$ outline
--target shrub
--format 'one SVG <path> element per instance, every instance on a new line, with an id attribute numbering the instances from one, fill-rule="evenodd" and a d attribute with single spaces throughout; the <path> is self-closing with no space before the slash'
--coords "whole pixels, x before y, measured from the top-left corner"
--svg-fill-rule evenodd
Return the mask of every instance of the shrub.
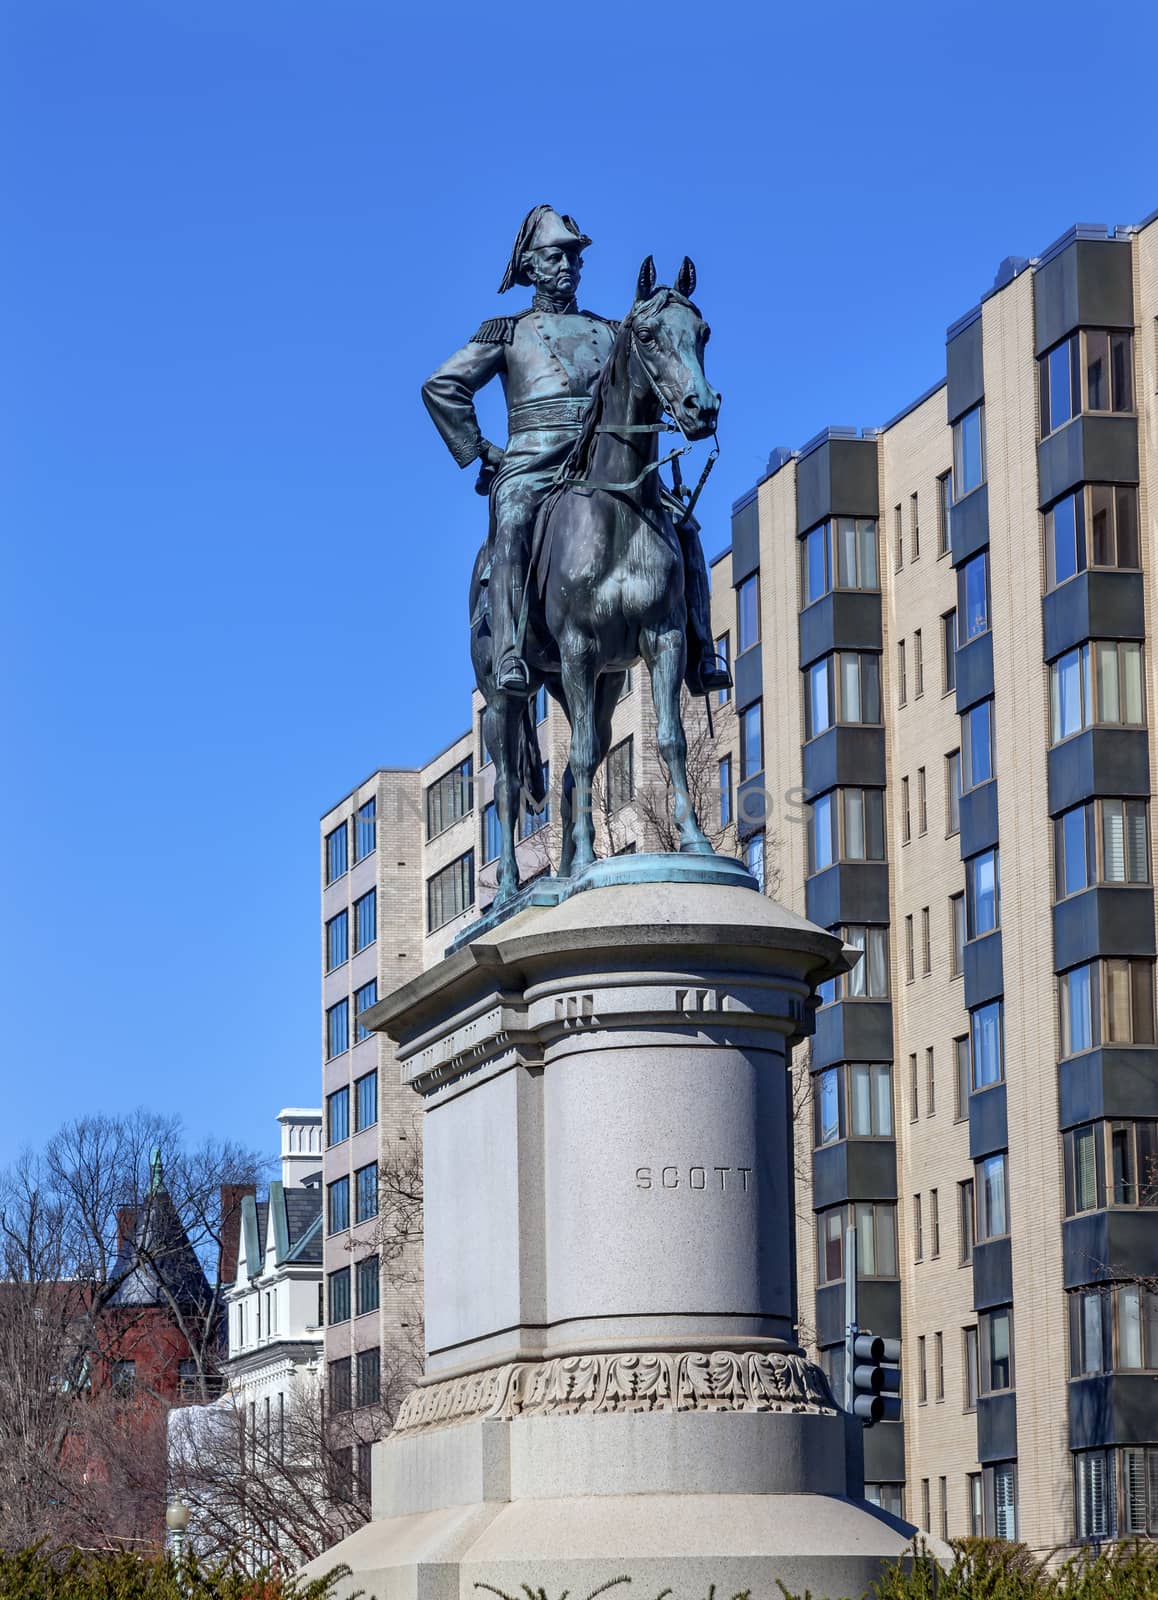
<path id="1" fill-rule="evenodd" d="M 252 1576 L 227 1563 L 208 1567 L 191 1557 L 178 1564 L 166 1556 L 143 1556 L 127 1551 L 55 1551 L 39 1546 L 21 1551 L 0 1553 L 0 1595 L 5 1600 L 330 1600 L 336 1583 L 348 1574 L 348 1568 L 337 1567 L 323 1579 L 302 1583 L 267 1572 Z"/>

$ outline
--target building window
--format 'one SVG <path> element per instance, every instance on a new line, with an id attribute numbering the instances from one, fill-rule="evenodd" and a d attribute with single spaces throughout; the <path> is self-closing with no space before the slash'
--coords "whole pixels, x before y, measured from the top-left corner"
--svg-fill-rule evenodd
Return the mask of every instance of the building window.
<path id="1" fill-rule="evenodd" d="M 909 844 L 911 837 L 911 824 L 909 779 L 906 774 L 901 780 L 901 832 L 902 844 Z"/>
<path id="2" fill-rule="evenodd" d="M 326 938 L 326 972 L 331 971 L 345 963 L 348 958 L 348 913 L 344 910 L 327 921 L 325 926 Z"/>
<path id="3" fill-rule="evenodd" d="M 950 963 L 950 976 L 954 978 L 961 976 L 963 971 L 964 948 L 966 932 L 965 897 L 963 891 L 949 897 Z"/>
<path id="4" fill-rule="evenodd" d="M 329 1234 L 343 1231 L 349 1227 L 349 1200 L 350 1188 L 348 1176 L 344 1176 L 327 1185 L 327 1221 Z"/>
<path id="5" fill-rule="evenodd" d="M 822 1211 L 817 1216 L 819 1280 L 821 1284 L 844 1280 L 844 1235 L 846 1227 L 855 1226 L 857 1234 L 858 1278 L 895 1278 L 897 1274 L 896 1230 L 895 1205 L 860 1201 Z"/>
<path id="6" fill-rule="evenodd" d="M 344 822 L 326 836 L 325 843 L 326 871 L 326 884 L 332 883 L 344 875 L 348 866 L 348 849 L 347 826 Z"/>
<path id="7" fill-rule="evenodd" d="M 950 525 L 950 511 L 953 499 L 952 478 L 951 471 L 938 476 L 937 483 L 938 526 L 938 557 L 949 553 L 951 540 Z"/>
<path id="8" fill-rule="evenodd" d="M 814 1146 L 821 1147 L 842 1140 L 850 1134 L 855 1138 L 891 1138 L 893 1133 L 891 1082 L 891 1069 L 888 1063 L 848 1063 L 834 1066 L 816 1074 L 812 1080 Z"/>
<path id="9" fill-rule="evenodd" d="M 934 1388 L 935 1400 L 939 1403 L 943 1402 L 945 1397 L 944 1370 L 944 1340 L 942 1332 L 936 1332 L 934 1336 Z M 944 1488 L 945 1480 L 942 1478 L 942 1509 L 944 1506 Z"/>
<path id="10" fill-rule="evenodd" d="M 545 798 L 539 809 L 533 809 L 524 798 L 521 814 L 520 837 L 525 840 L 540 831 L 550 823 L 550 765 L 548 761 L 540 764 L 541 787 Z"/>
<path id="11" fill-rule="evenodd" d="M 1006 1170 L 1007 1155 L 1001 1153 L 975 1162 L 975 1218 L 977 1243 L 1007 1236 L 1009 1231 L 1008 1222 Z"/>
<path id="12" fill-rule="evenodd" d="M 1063 1139 L 1066 1216 L 1071 1216 L 1106 1207 L 1158 1208 L 1158 1123 L 1147 1119 L 1103 1121 L 1087 1124 L 1066 1132 Z"/>
<path id="13" fill-rule="evenodd" d="M 846 943 L 863 954 L 850 971 L 837 979 L 842 999 L 882 999 L 888 997 L 888 929 L 882 926 L 848 925 L 840 930 Z"/>
<path id="14" fill-rule="evenodd" d="M 957 750 L 949 753 L 945 758 L 946 798 L 946 837 L 951 837 L 960 833 L 960 804 L 962 792 L 962 772 L 961 751 Z"/>
<path id="15" fill-rule="evenodd" d="M 906 982 L 912 983 L 915 979 L 914 932 L 912 915 L 910 914 L 904 918 Z"/>
<path id="16" fill-rule="evenodd" d="M 728 826 L 733 821 L 732 784 L 732 759 L 729 754 L 720 759 L 718 766 L 719 817 L 721 828 Z"/>
<path id="17" fill-rule="evenodd" d="M 355 1173 L 355 1221 L 359 1223 L 369 1220 L 378 1214 L 378 1171 L 377 1162 L 372 1162 L 358 1169 Z"/>
<path id="18" fill-rule="evenodd" d="M 926 1106 L 926 1118 L 935 1115 L 936 1107 L 936 1090 L 935 1057 L 934 1047 L 926 1047 L 925 1056 Z"/>
<path id="19" fill-rule="evenodd" d="M 1139 1283 L 1127 1283 L 1079 1290 L 1069 1295 L 1070 1351 L 1070 1376 L 1075 1378 L 1112 1372 L 1158 1371 L 1158 1289 Z"/>
<path id="20" fill-rule="evenodd" d="M 919 1082 L 917 1056 L 915 1052 L 910 1052 L 908 1059 L 909 1095 L 909 1121 L 916 1122 L 919 1118 Z"/>
<path id="21" fill-rule="evenodd" d="M 898 640 L 897 651 L 898 691 L 898 705 L 902 707 L 907 704 L 907 685 L 906 650 L 905 639 Z"/>
<path id="22" fill-rule="evenodd" d="M 1013 1313 L 1010 1307 L 982 1313 L 979 1318 L 980 1380 L 979 1394 L 983 1396 L 1008 1391 L 1014 1387 L 1013 1357 Z"/>
<path id="23" fill-rule="evenodd" d="M 1153 960 L 1145 958 L 1106 958 L 1071 969 L 1059 975 L 1060 1054 L 1065 1058 L 1105 1044 L 1154 1044 Z"/>
<path id="24" fill-rule="evenodd" d="M 820 524 L 801 539 L 802 583 L 803 606 L 807 607 L 834 589 L 875 590 L 879 588 L 877 557 L 877 525 L 875 519 L 853 518 L 835 518 Z"/>
<path id="25" fill-rule="evenodd" d="M 966 877 L 966 915 L 967 939 L 973 940 L 997 929 L 1000 924 L 999 869 L 999 850 L 994 848 L 968 859 L 965 863 Z"/>
<path id="26" fill-rule="evenodd" d="M 110 1363 L 110 1383 L 113 1394 L 118 1398 L 127 1399 L 132 1397 L 136 1390 L 136 1361 L 129 1359 L 118 1359 Z"/>
<path id="27" fill-rule="evenodd" d="M 953 459 L 952 480 L 955 499 L 961 500 L 986 480 L 984 427 L 984 404 L 979 404 L 953 424 Z"/>
<path id="28" fill-rule="evenodd" d="M 931 1257 L 935 1259 L 940 1257 L 940 1228 L 939 1205 L 939 1191 L 936 1187 L 930 1190 L 930 1213 L 929 1217 L 930 1227 L 930 1247 Z"/>
<path id="29" fill-rule="evenodd" d="M 920 1264 L 924 1257 L 923 1213 L 922 1197 L 918 1192 L 913 1198 L 914 1260 Z M 921 1353 L 923 1358 L 923 1338 L 919 1343 L 921 1347 Z M 922 1394 L 922 1400 L 926 1397 Z"/>
<path id="30" fill-rule="evenodd" d="M 976 1229 L 975 1184 L 972 1178 L 958 1184 L 959 1260 L 959 1265 L 964 1266 L 972 1263 Z"/>
<path id="31" fill-rule="evenodd" d="M 1068 337 L 1039 359 L 1040 419 L 1041 438 L 1045 438 L 1080 413 L 1128 413 L 1133 411 L 1133 332 L 1085 329 Z"/>
<path id="32" fill-rule="evenodd" d="M 911 560 L 919 559 L 920 551 L 919 506 L 918 492 L 910 494 L 910 528 Z"/>
<path id="33" fill-rule="evenodd" d="M 1060 900 L 1096 884 L 1149 884 L 1150 878 L 1148 839 L 1148 803 L 1144 800 L 1103 799 L 1086 803 L 1062 814 L 1054 823 L 1055 865 L 1055 898 Z"/>
<path id="34" fill-rule="evenodd" d="M 333 1145 L 343 1141 L 349 1136 L 349 1090 L 347 1086 L 327 1095 L 327 1145 Z"/>
<path id="35" fill-rule="evenodd" d="M 356 810 L 354 822 L 355 836 L 355 862 L 362 860 L 376 849 L 376 798 L 372 797 Z"/>
<path id="36" fill-rule="evenodd" d="M 355 991 L 354 998 L 355 1030 L 355 1040 L 359 1043 L 372 1037 L 371 1031 L 360 1021 L 360 1014 L 377 1003 L 377 980 L 373 979 Z"/>
<path id="37" fill-rule="evenodd" d="M 501 827 L 496 803 L 492 800 L 483 807 L 481 818 L 482 863 L 485 865 L 498 858 L 501 851 Z"/>
<path id="38" fill-rule="evenodd" d="M 466 911 L 474 903 L 474 853 L 471 849 L 427 880 L 427 933 L 435 931 Z"/>
<path id="39" fill-rule="evenodd" d="M 902 510 L 901 504 L 897 504 L 894 509 L 894 570 L 900 572 L 903 567 L 903 543 Z"/>
<path id="40" fill-rule="evenodd" d="M 922 766 L 917 769 L 917 795 L 918 835 L 924 835 L 928 830 L 928 820 L 926 769 Z"/>
<path id="41" fill-rule="evenodd" d="M 746 868 L 757 884 L 760 893 L 764 893 L 766 885 L 765 874 L 765 835 L 762 830 L 749 837 L 745 845 L 744 856 Z"/>
<path id="42" fill-rule="evenodd" d="M 980 1362 L 978 1326 L 973 1325 L 963 1328 L 963 1385 L 964 1411 L 971 1412 L 976 1411 L 980 1380 Z"/>
<path id="43" fill-rule="evenodd" d="M 1078 646 L 1050 664 L 1051 742 L 1055 745 L 1091 725 L 1145 726 L 1141 644 L 1134 642 L 1095 641 Z"/>
<path id="44" fill-rule="evenodd" d="M 536 691 L 533 703 L 533 717 L 536 725 L 541 725 L 547 718 L 549 706 L 549 696 L 547 688 L 544 683 Z M 630 680 L 630 672 L 627 679 Z"/>
<path id="45" fill-rule="evenodd" d="M 943 693 L 947 694 L 954 691 L 956 684 L 956 608 L 941 615 L 942 668 L 942 681 Z"/>
<path id="46" fill-rule="evenodd" d="M 610 750 L 606 763 L 606 782 L 608 807 L 612 812 L 617 811 L 630 802 L 634 794 L 633 751 L 633 739 L 628 737 Z"/>
<path id="47" fill-rule="evenodd" d="M 329 1362 L 329 1399 L 331 1414 L 338 1414 L 350 1411 L 352 1407 L 351 1374 L 351 1361 L 349 1357 Z M 349 1451 L 345 1451 L 346 1456 L 349 1457 Z"/>
<path id="48" fill-rule="evenodd" d="M 884 832 L 884 792 L 879 789 L 843 788 L 817 797 L 809 809 L 809 847 L 810 871 L 814 874 L 839 861 L 883 861 L 885 857 Z"/>
<path id="49" fill-rule="evenodd" d="M 736 611 L 737 655 L 741 654 L 760 640 L 760 615 L 758 581 L 758 574 L 753 574 L 741 582 L 736 588 Z"/>
<path id="50" fill-rule="evenodd" d="M 358 1498 L 365 1506 L 369 1506 L 371 1498 L 372 1448 L 371 1443 L 361 1442 L 356 1445 L 356 1493 Z"/>
<path id="51" fill-rule="evenodd" d="M 930 907 L 924 907 L 921 912 L 922 968 L 922 975 L 930 975 L 932 970 L 931 947 Z"/>
<path id="52" fill-rule="evenodd" d="M 426 788 L 426 830 L 429 841 L 469 814 L 473 803 L 473 758 L 470 755 Z"/>
<path id="53" fill-rule="evenodd" d="M 715 647 L 717 658 L 727 669 L 731 667 L 730 634 L 726 632 L 715 639 Z M 723 706 L 730 701 L 732 692 L 731 688 L 724 688 L 717 691 L 716 697 L 718 706 Z"/>
<path id="54" fill-rule="evenodd" d="M 969 1036 L 958 1036 L 953 1041 L 954 1073 L 954 1120 L 959 1122 L 968 1119 L 968 1099 L 970 1091 L 971 1057 Z"/>
<path id="55" fill-rule="evenodd" d="M 805 670 L 805 740 L 810 740 L 829 729 L 835 723 L 880 725 L 880 695 L 879 657 L 876 653 L 838 652 L 821 659 Z"/>
<path id="56" fill-rule="evenodd" d="M 356 954 L 364 949 L 376 939 L 376 890 L 372 889 L 356 901 L 354 905 L 355 936 L 354 949 Z"/>
<path id="57" fill-rule="evenodd" d="M 378 1079 L 376 1070 L 357 1079 L 354 1085 L 355 1119 L 355 1131 L 361 1131 L 375 1124 L 378 1119 Z"/>
<path id="58" fill-rule="evenodd" d="M 739 720 L 740 742 L 740 779 L 745 781 L 761 772 L 763 768 L 762 747 L 762 702 L 758 699 L 742 711 Z"/>
<path id="59" fill-rule="evenodd" d="M 971 1088 L 974 1093 L 1003 1081 L 1003 1005 L 1001 1000 L 996 1000 L 973 1010 L 970 1014 L 971 1036 Z"/>
<path id="60" fill-rule="evenodd" d="M 357 1405 L 362 1406 L 378 1403 L 381 1395 L 380 1350 L 376 1347 L 357 1352 L 356 1360 L 357 1388 Z"/>
<path id="61" fill-rule="evenodd" d="M 947 1477 L 941 1475 L 938 1480 L 938 1510 L 939 1536 L 944 1541 L 948 1541 L 948 1500 Z M 936 1337 L 939 1341 L 943 1338 L 939 1333 Z M 938 1398 L 944 1400 L 943 1392 Z"/>
<path id="62" fill-rule="evenodd" d="M 986 551 L 981 551 L 958 568 L 958 602 L 957 609 L 958 631 L 958 648 L 962 648 L 975 638 L 989 630 L 989 604 L 988 555 Z"/>
<path id="63" fill-rule="evenodd" d="M 923 650 L 922 632 L 919 628 L 913 634 L 913 657 L 915 688 L 915 699 L 923 696 L 924 688 Z"/>
<path id="64" fill-rule="evenodd" d="M 485 733 L 485 709 L 479 713 L 478 726 L 478 739 L 480 755 L 480 766 L 485 767 L 493 763 L 493 757 L 487 745 Z"/>
<path id="65" fill-rule="evenodd" d="M 904 1514 L 903 1499 L 903 1485 L 899 1483 L 885 1482 L 866 1482 L 864 1486 L 866 1501 L 898 1519 L 902 1519 Z"/>
<path id="66" fill-rule="evenodd" d="M 918 1404 L 925 1404 L 928 1400 L 926 1335 L 919 1335 L 917 1342 L 917 1367 L 918 1389 Z M 928 1479 L 923 1481 L 924 1497 L 924 1515 L 926 1530 L 928 1521 Z"/>
<path id="67" fill-rule="evenodd" d="M 348 1266 L 328 1274 L 328 1323 L 332 1326 L 350 1319 L 350 1270 Z"/>
<path id="68" fill-rule="evenodd" d="M 349 1046 L 349 999 L 343 999 L 326 1010 L 326 1037 L 327 1059 L 332 1059 L 346 1051 Z"/>
<path id="69" fill-rule="evenodd" d="M 1047 561 L 1047 588 L 1054 589 L 1090 567 L 1131 570 L 1140 569 L 1138 495 L 1137 486 L 1104 484 L 1082 486 L 1056 502 L 1045 514 L 1045 537 Z"/>
<path id="70" fill-rule="evenodd" d="M 970 1536 L 976 1538 L 984 1537 L 984 1521 L 982 1476 L 980 1472 L 967 1474 L 967 1492 Z"/>
<path id="71" fill-rule="evenodd" d="M 356 1313 L 360 1316 L 378 1310 L 380 1303 L 380 1264 L 378 1254 L 359 1260 L 355 1269 Z"/>

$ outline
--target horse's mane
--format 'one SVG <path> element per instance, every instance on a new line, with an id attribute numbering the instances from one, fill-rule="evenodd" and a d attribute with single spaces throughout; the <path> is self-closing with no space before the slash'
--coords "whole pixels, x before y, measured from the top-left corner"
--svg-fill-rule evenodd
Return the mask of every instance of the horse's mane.
<path id="1" fill-rule="evenodd" d="M 605 411 L 607 398 L 612 388 L 619 362 L 629 343 L 631 326 L 635 317 L 643 311 L 662 310 L 673 300 L 689 305 L 696 310 L 692 302 L 670 287 L 659 287 L 646 302 L 637 302 L 619 325 L 612 347 L 596 382 L 592 400 L 579 434 L 561 469 L 561 480 L 587 477 L 591 470 L 591 460 Z"/>

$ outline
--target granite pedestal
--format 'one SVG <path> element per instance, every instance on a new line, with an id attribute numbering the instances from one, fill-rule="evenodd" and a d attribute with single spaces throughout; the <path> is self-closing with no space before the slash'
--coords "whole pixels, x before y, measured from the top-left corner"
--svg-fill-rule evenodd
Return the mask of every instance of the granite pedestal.
<path id="1" fill-rule="evenodd" d="M 476 1600 L 478 1584 L 516 1595 L 523 1583 L 580 1599 L 608 1580 L 628 1574 L 633 1594 L 701 1597 L 709 1586 L 775 1597 L 777 1579 L 819 1597 L 861 1594 L 885 1560 L 903 1553 L 914 1530 L 863 1503 L 859 1430 L 837 1407 L 823 1375 L 795 1345 L 791 1104 L 785 1051 L 811 1029 L 817 984 L 847 965 L 841 941 L 745 886 L 728 863 L 716 881 L 692 882 L 613 883 L 525 909 L 486 930 L 373 1009 L 369 1024 L 390 1034 L 424 1109 L 426 1376 L 403 1404 L 393 1436 L 373 1450 L 373 1521 L 309 1569 L 347 1562 L 358 1586 L 382 1600 Z"/>

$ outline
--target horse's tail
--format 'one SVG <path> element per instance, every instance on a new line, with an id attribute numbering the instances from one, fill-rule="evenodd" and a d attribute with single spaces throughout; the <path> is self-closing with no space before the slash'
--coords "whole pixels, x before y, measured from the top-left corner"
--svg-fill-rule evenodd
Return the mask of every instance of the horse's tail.
<path id="1" fill-rule="evenodd" d="M 542 758 L 539 746 L 534 715 L 535 696 L 523 700 L 519 721 L 516 745 L 517 772 L 519 789 L 533 804 L 534 809 L 540 809 L 547 797 Z"/>

